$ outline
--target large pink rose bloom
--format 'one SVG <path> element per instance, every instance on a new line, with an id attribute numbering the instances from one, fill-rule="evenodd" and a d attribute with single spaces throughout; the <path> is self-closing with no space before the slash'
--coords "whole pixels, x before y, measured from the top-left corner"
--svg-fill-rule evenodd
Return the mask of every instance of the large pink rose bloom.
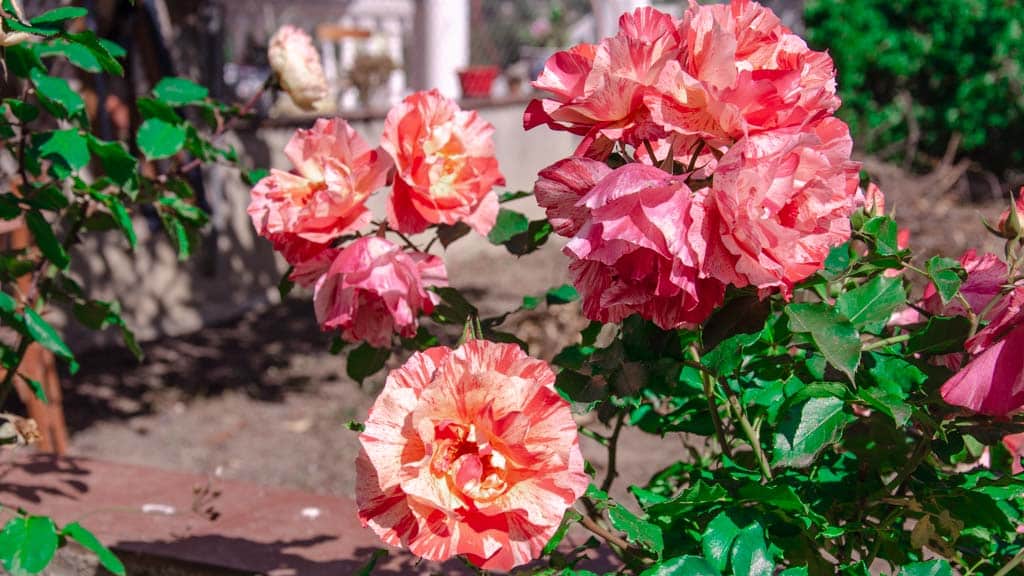
<path id="1" fill-rule="evenodd" d="M 794 285 L 820 269 L 831 248 L 847 241 L 851 233 L 849 221 L 857 191 L 859 163 L 849 161 L 852 143 L 846 123 L 834 118 L 828 118 L 819 123 L 812 131 L 778 130 L 749 137 L 736 143 L 719 162 L 707 204 L 707 237 L 709 242 L 706 271 L 720 281 L 740 287 L 752 285 L 764 291 L 778 289 L 788 297 Z"/>
<path id="2" fill-rule="evenodd" d="M 272 241 L 275 247 L 293 264 L 314 255 L 334 239 L 369 222 L 369 213 L 364 205 L 370 195 L 385 184 L 391 160 L 378 149 L 373 149 L 342 119 L 318 119 L 311 129 L 297 131 L 285 148 L 285 154 L 295 167 L 294 173 L 274 169 L 252 189 L 248 213 L 258 233 Z"/>
<path id="3" fill-rule="evenodd" d="M 941 388 L 942 397 L 947 403 L 967 408 L 973 411 L 992 416 L 1005 417 L 1017 412 L 1024 406 L 1024 286 L 1019 286 L 999 303 L 991 323 L 966 343 L 967 349 L 974 357 Z"/>
<path id="4" fill-rule="evenodd" d="M 669 15 L 648 7 L 620 16 L 618 33 L 596 45 L 583 44 L 555 54 L 547 62 L 534 87 L 550 94 L 550 98 L 536 99 L 529 104 L 524 116 L 524 127 L 528 130 L 543 123 L 556 130 L 567 130 L 586 137 L 580 151 L 585 151 L 595 139 L 620 140 L 636 147 L 644 140 L 655 140 L 665 135 L 665 129 L 653 122 L 644 102 L 646 91 L 655 84 L 665 63 L 678 57 L 681 44 L 677 21 Z"/>
<path id="5" fill-rule="evenodd" d="M 364 341 L 373 346 L 382 347 L 390 345 L 393 333 L 408 337 L 415 336 L 419 312 L 430 314 L 433 309 L 435 296 L 425 289 L 431 286 L 447 286 L 447 274 L 442 260 L 438 257 L 419 253 L 407 253 L 399 246 L 383 238 L 368 236 L 354 241 L 339 251 L 328 251 L 333 257 L 328 266 L 325 257 L 297 266 L 292 279 L 308 284 L 315 277 L 314 304 L 317 319 L 323 330 L 340 330 L 343 339 L 352 342 Z"/>
<path id="6" fill-rule="evenodd" d="M 656 90 L 647 92 L 645 101 L 656 121 L 667 129 L 685 134 L 701 134 L 713 142 L 735 140 L 750 134 L 778 128 L 800 126 L 832 114 L 841 105 L 836 93 L 835 68 L 827 53 L 810 50 L 804 41 L 785 27 L 770 9 L 749 0 L 734 0 L 728 4 L 699 5 L 692 0 L 679 28 L 684 47 L 678 59 L 667 63 L 660 72 Z"/>
<path id="7" fill-rule="evenodd" d="M 587 218 L 564 250 L 573 260 L 570 266 L 574 284 L 581 294 L 584 314 L 589 318 L 603 322 L 618 322 L 635 313 L 654 322 L 665 330 L 696 325 L 705 320 L 723 299 L 725 286 L 717 280 L 705 277 L 702 271 L 706 242 L 702 235 L 704 193 L 694 193 L 687 186 L 683 176 L 673 176 L 653 167 L 634 163 L 616 169 L 576 202 L 588 211 Z"/>
<path id="8" fill-rule="evenodd" d="M 472 340 L 455 350 L 440 346 L 413 355 L 404 366 L 391 372 L 365 423 L 357 465 L 357 499 L 359 519 L 390 545 L 407 547 L 416 555 L 438 562 L 462 554 L 481 569 L 506 571 L 536 558 L 559 525 L 566 510 L 583 494 L 588 484 L 575 423 L 568 404 L 554 389 L 555 376 L 546 363 L 528 356 L 514 345 Z"/>
<path id="9" fill-rule="evenodd" d="M 328 96 L 328 88 L 319 53 L 313 44 L 312 38 L 304 31 L 293 26 L 283 26 L 272 36 L 268 50 L 268 60 L 281 85 L 298 107 L 307 110 L 313 110 L 315 104 Z"/>
<path id="10" fill-rule="evenodd" d="M 406 233 L 421 232 L 431 224 L 451 224 L 465 222 L 481 234 L 487 234 L 494 225 L 498 211 L 498 200 L 492 188 L 505 182 L 495 157 L 493 138 L 494 127 L 473 111 L 462 111 L 454 101 L 443 96 L 436 90 L 413 93 L 390 111 L 386 117 L 382 146 L 394 160 L 397 174 L 388 207 L 388 216 L 391 227 Z"/>

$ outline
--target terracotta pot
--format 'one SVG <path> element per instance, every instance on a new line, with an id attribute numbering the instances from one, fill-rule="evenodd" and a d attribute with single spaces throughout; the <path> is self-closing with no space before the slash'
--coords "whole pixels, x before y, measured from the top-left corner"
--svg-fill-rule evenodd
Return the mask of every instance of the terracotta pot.
<path id="1" fill-rule="evenodd" d="M 458 76 L 460 81 L 463 98 L 486 98 L 490 97 L 492 86 L 494 81 L 500 72 L 499 68 L 495 66 L 473 66 L 458 71 Z"/>

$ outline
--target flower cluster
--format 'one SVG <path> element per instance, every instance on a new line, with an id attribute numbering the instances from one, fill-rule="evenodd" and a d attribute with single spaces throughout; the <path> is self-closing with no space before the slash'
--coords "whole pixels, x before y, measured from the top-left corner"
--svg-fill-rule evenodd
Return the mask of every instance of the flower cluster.
<path id="1" fill-rule="evenodd" d="M 681 20 L 647 7 L 621 17 L 618 34 L 595 45 L 580 45 L 552 56 L 534 86 L 551 96 L 531 102 L 524 116 L 526 129 L 542 124 L 584 136 L 575 156 L 542 170 L 534 190 L 557 232 L 571 239 L 565 250 L 588 318 L 614 322 L 636 312 L 666 329 L 700 324 L 721 301 L 727 286 L 756 287 L 762 296 L 778 291 L 788 298 L 796 284 L 821 268 L 830 249 L 850 238 L 849 218 L 857 197 L 859 164 L 851 161 L 852 143 L 847 126 L 832 115 L 839 105 L 832 62 L 827 54 L 811 50 L 768 9 L 749 0 L 734 0 L 731 4 L 702 6 L 692 1 Z"/>
<path id="2" fill-rule="evenodd" d="M 346 341 L 364 341 L 376 347 L 386 347 L 395 333 L 407 337 L 415 335 L 419 313 L 431 313 L 437 297 L 426 289 L 447 284 L 447 273 L 440 258 L 404 247 L 383 237 L 389 230 L 399 235 L 421 232 L 431 224 L 465 222 L 484 235 L 494 226 L 498 200 L 492 188 L 504 182 L 493 152 L 492 126 L 472 112 L 464 112 L 452 101 L 433 91 L 413 94 L 387 114 L 382 145 L 374 149 L 343 119 L 318 119 L 310 130 L 298 130 L 284 150 L 293 167 L 291 171 L 274 170 L 253 187 L 248 212 L 258 233 L 268 239 L 292 267 L 291 280 L 313 289 L 317 319 L 323 330 L 337 330 Z M 377 236 L 362 236 L 363 229 L 372 223 L 366 200 L 390 181 L 394 182 L 388 205 L 388 225 L 380 224 Z"/>

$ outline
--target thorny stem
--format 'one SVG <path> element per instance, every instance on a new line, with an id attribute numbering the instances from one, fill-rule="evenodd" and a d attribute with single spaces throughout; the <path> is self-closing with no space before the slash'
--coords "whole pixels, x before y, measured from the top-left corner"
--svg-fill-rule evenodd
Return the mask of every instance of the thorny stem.
<path id="1" fill-rule="evenodd" d="M 891 345 L 907 341 L 911 338 L 909 334 L 902 334 L 868 343 L 863 345 L 862 351 L 871 351 Z"/>
<path id="2" fill-rule="evenodd" d="M 895 478 L 885 487 L 885 491 L 893 495 L 897 492 L 902 485 L 913 473 L 917 469 L 928 454 L 930 449 L 931 441 L 930 437 L 926 435 L 917 445 L 906 465 L 900 470 Z"/>
<path id="3" fill-rule="evenodd" d="M 727 386 L 723 386 L 730 403 L 743 431 L 749 442 L 757 458 L 762 474 L 764 480 L 769 481 L 773 478 L 770 465 L 766 456 L 761 446 L 758 432 L 753 427 L 748 420 L 741 404 L 733 391 Z"/>
<path id="4" fill-rule="evenodd" d="M 725 434 L 724 429 L 715 399 L 715 375 L 699 362 L 700 354 L 696 344 L 690 346 L 690 351 L 694 358 L 693 362 L 683 358 L 683 364 L 696 369 L 701 373 L 704 394 L 707 401 L 713 424 L 715 430 L 716 438 L 722 451 L 727 457 L 732 458 L 731 449 Z"/>
<path id="5" fill-rule="evenodd" d="M 692 173 L 694 170 L 699 157 L 704 148 L 705 144 L 703 140 L 700 140 L 697 145 L 695 151 L 692 156 L 689 164 L 686 171 L 688 173 Z"/>
<path id="6" fill-rule="evenodd" d="M 592 518 L 588 515 L 582 515 L 580 523 L 583 527 L 600 537 L 610 544 L 616 547 L 624 552 L 628 550 L 629 546 L 628 542 L 599 524 Z"/>
<path id="7" fill-rule="evenodd" d="M 659 161 L 651 144 L 650 141 L 645 139 L 643 142 L 645 148 L 653 164 L 656 168 L 659 164 Z"/>
<path id="8" fill-rule="evenodd" d="M 618 475 L 617 470 L 617 452 L 619 436 L 623 427 L 626 414 L 624 410 L 619 415 L 612 433 L 608 440 L 607 446 L 608 448 L 608 468 L 604 479 L 601 485 L 601 490 L 607 492 Z"/>

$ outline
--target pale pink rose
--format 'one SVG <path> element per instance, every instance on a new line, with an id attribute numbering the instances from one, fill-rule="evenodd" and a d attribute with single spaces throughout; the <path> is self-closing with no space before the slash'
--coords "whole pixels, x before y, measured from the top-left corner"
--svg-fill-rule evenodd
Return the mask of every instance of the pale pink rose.
<path id="1" fill-rule="evenodd" d="M 498 201 L 492 187 L 505 184 L 495 156 L 492 125 L 480 117 L 476 111 L 464 111 L 452 100 L 443 96 L 436 90 L 413 93 L 389 111 L 385 123 L 382 146 L 394 160 L 397 173 L 392 194 L 389 199 L 388 214 L 390 226 L 402 232 L 413 233 L 422 231 L 432 224 L 452 224 L 464 222 L 481 234 L 487 234 L 494 225 L 498 211 Z"/>
<path id="2" fill-rule="evenodd" d="M 996 254 L 987 253 L 979 257 L 975 249 L 969 249 L 960 257 L 960 263 L 967 273 L 967 277 L 960 286 L 960 292 L 975 314 L 981 313 L 1007 282 L 1008 267 Z M 955 298 L 944 304 L 933 284 L 928 284 L 925 288 L 920 306 L 928 312 L 944 316 L 966 316 L 968 312 L 964 308 L 959 298 Z"/>
<path id="3" fill-rule="evenodd" d="M 373 149 L 342 119 L 318 119 L 311 130 L 298 130 L 285 148 L 285 154 L 296 168 L 294 173 L 274 169 L 252 189 L 248 213 L 258 233 L 271 241 L 290 263 L 294 264 L 314 256 L 334 239 L 367 223 L 370 215 L 364 204 L 369 195 L 385 184 L 391 160 L 378 149 Z"/>
<path id="4" fill-rule="evenodd" d="M 691 0 L 680 27 L 680 34 L 686 47 L 675 61 L 666 64 L 661 71 L 656 90 L 647 92 L 645 101 L 655 120 L 667 129 L 687 134 L 700 134 L 712 141 L 719 139 L 736 140 L 748 135 L 777 128 L 803 126 L 832 114 L 841 104 L 837 96 L 834 65 L 827 53 L 810 50 L 804 41 L 785 27 L 770 9 L 748 0 L 734 0 L 728 4 L 700 5 Z"/>
<path id="5" fill-rule="evenodd" d="M 857 189 L 856 195 L 854 201 L 854 209 L 863 209 L 869 216 L 880 216 L 885 214 L 885 197 L 881 190 L 874 182 L 869 184 L 866 192 L 860 188 Z"/>
<path id="6" fill-rule="evenodd" d="M 1000 233 L 1006 238 L 1011 239 L 1016 238 L 1019 231 L 1009 230 L 1007 226 L 1010 215 L 1010 210 L 1009 208 L 1000 215 L 997 227 Z M 1018 193 L 1016 200 L 1013 206 L 1019 222 L 1024 225 L 1024 187 L 1022 187 Z"/>
<path id="7" fill-rule="evenodd" d="M 586 207 L 577 203 L 606 176 L 613 171 L 603 162 L 575 156 L 557 162 L 541 170 L 538 175 L 534 190 L 537 203 L 546 210 L 547 217 L 555 232 L 566 237 L 571 237 L 582 227 L 586 220 L 589 212 Z"/>
<path id="8" fill-rule="evenodd" d="M 1021 457 L 1024 456 L 1024 433 L 1017 433 L 1004 436 L 1002 440 L 1003 445 L 1011 455 L 1013 459 L 1011 465 L 1011 470 L 1014 475 L 1024 472 L 1024 466 L 1021 465 Z M 1024 525 L 1018 527 L 1017 532 L 1024 533 Z"/>
<path id="9" fill-rule="evenodd" d="M 677 58 L 681 47 L 677 21 L 669 15 L 648 6 L 620 16 L 618 33 L 596 45 L 583 44 L 555 54 L 547 62 L 534 87 L 549 93 L 552 97 L 532 100 L 524 115 L 524 126 L 527 130 L 544 123 L 554 130 L 566 130 L 586 137 L 578 152 L 582 154 L 598 139 L 624 142 L 637 147 L 644 140 L 655 140 L 665 136 L 665 129 L 653 122 L 644 102 L 644 94 L 656 82 L 665 63 Z"/>
<path id="10" fill-rule="evenodd" d="M 271 39 L 268 51 L 269 62 L 281 85 L 298 107 L 311 111 L 317 103 L 328 96 L 328 88 L 319 53 L 313 44 L 311 37 L 304 30 L 287 25 L 280 28 Z"/>
<path id="11" fill-rule="evenodd" d="M 1005 417 L 1017 412 L 1024 406 L 1024 287 L 1018 287 L 1001 301 L 991 322 L 966 343 L 966 348 L 973 356 L 967 364 L 941 387 L 941 394 L 946 403 L 967 408 L 973 411 L 992 416 Z"/>
<path id="12" fill-rule="evenodd" d="M 430 286 L 447 286 L 447 275 L 441 258 L 421 253 L 407 253 L 399 246 L 383 238 L 372 236 L 365 236 L 352 242 L 337 252 L 327 269 L 322 272 L 297 268 L 296 272 L 306 277 L 319 273 L 314 290 L 314 304 L 317 320 L 323 330 L 340 330 L 342 338 L 351 342 L 364 341 L 377 348 L 390 345 L 393 333 L 409 338 L 415 335 L 418 324 L 417 319 L 420 313 L 431 314 L 437 296 L 426 290 Z"/>
<path id="13" fill-rule="evenodd" d="M 849 161 L 852 143 L 846 123 L 829 117 L 807 132 L 791 129 L 763 133 L 738 141 L 719 161 L 707 204 L 706 237 L 709 243 L 705 271 L 722 282 L 741 287 L 752 285 L 764 291 L 778 289 L 788 298 L 794 285 L 820 269 L 831 248 L 847 241 L 851 233 L 849 220 L 857 187 L 859 163 Z"/>
<path id="14" fill-rule="evenodd" d="M 432 561 L 442 561 L 463 554 L 475 565 L 486 570 L 506 571 L 535 559 L 558 527 L 567 509 L 583 494 L 588 484 L 576 428 L 569 405 L 554 389 L 555 376 L 546 363 L 528 356 L 517 346 L 472 339 L 456 350 L 438 346 L 413 355 L 404 366 L 391 372 L 366 421 L 360 440 L 362 449 L 356 462 L 358 518 L 388 544 L 407 547 L 412 553 Z"/>
<path id="15" fill-rule="evenodd" d="M 572 260 L 570 267 L 574 284 L 581 294 L 583 311 L 588 318 L 604 322 L 618 322 L 633 314 L 639 314 L 665 329 L 696 325 L 704 321 L 724 298 L 724 285 L 716 279 L 706 277 L 702 272 L 706 242 L 702 234 L 704 192 L 693 193 L 687 186 L 685 177 L 672 175 L 653 167 L 632 163 L 617 169 L 603 179 L 577 203 L 588 210 L 586 221 L 563 250 Z"/>

